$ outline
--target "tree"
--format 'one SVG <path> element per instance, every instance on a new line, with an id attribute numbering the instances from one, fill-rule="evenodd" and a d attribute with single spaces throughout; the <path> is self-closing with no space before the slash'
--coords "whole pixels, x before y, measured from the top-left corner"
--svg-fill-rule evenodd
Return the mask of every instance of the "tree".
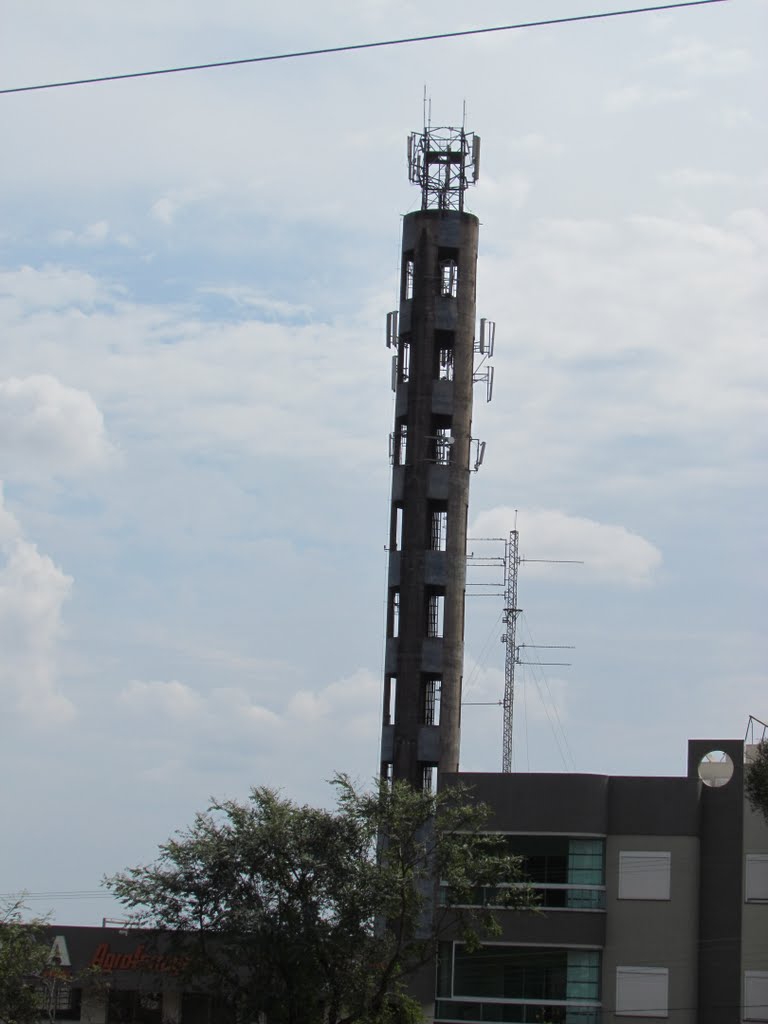
<path id="1" fill-rule="evenodd" d="M 50 944 L 46 939 L 43 921 L 25 922 L 23 917 L 24 905 L 22 900 L 0 907 L 0 1024 L 37 1024 L 45 1010 L 45 991 L 41 979 L 49 964 Z"/>
<path id="2" fill-rule="evenodd" d="M 337 801 L 333 811 L 293 804 L 268 788 L 254 788 L 247 803 L 217 802 L 195 818 L 193 825 L 161 846 L 158 861 L 109 877 L 105 883 L 130 909 L 137 924 L 186 936 L 192 955 L 189 971 L 229 1003 L 241 1021 L 263 1012 L 270 1024 L 384 1024 L 418 1017 L 418 1007 L 404 987 L 415 970 L 433 960 L 440 938 L 452 933 L 475 945 L 498 927 L 489 909 L 472 907 L 480 887 L 520 881 L 520 861 L 506 853 L 501 839 L 482 831 L 488 810 L 469 801 L 466 789 L 458 786 L 438 795 L 417 791 L 402 782 L 361 793 L 345 775 L 334 779 Z M 530 893 L 524 885 L 502 889 L 505 904 L 530 906 Z"/>
<path id="3" fill-rule="evenodd" d="M 768 738 L 757 744 L 751 759 L 746 766 L 744 786 L 746 796 L 752 808 L 763 815 L 768 824 Z"/>

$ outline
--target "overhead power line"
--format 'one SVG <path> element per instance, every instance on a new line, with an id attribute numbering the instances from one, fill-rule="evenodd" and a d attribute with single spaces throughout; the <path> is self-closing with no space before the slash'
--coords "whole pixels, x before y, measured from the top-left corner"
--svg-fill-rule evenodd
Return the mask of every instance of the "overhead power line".
<path id="1" fill-rule="evenodd" d="M 0 95 L 46 90 L 188 72 L 349 52 L 481 35 L 530 28 L 589 21 L 637 14 L 657 12 L 728 2 L 728 0 L 682 0 L 678 2 L 638 8 L 600 12 L 512 24 L 455 31 L 306 50 L 238 59 L 78 79 L 0 89 Z"/>

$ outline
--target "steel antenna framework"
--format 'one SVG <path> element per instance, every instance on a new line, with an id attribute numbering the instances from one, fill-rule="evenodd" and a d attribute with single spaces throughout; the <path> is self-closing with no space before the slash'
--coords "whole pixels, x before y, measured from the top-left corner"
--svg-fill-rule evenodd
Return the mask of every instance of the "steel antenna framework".
<path id="1" fill-rule="evenodd" d="M 515 670 L 518 654 L 516 642 L 516 623 L 520 610 L 517 605 L 518 568 L 520 563 L 519 550 L 519 532 L 515 529 L 510 532 L 509 538 L 505 543 L 505 604 L 503 614 L 503 621 L 507 629 L 502 639 L 506 646 L 505 655 L 505 682 L 503 702 L 503 750 L 502 771 L 509 774 L 512 770 L 512 750 Z"/>

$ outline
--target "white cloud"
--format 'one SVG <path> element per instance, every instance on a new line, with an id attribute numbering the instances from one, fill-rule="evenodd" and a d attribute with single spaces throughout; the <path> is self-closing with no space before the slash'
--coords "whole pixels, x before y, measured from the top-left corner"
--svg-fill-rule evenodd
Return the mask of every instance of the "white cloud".
<path id="1" fill-rule="evenodd" d="M 690 188 L 700 188 L 718 186 L 733 186 L 741 183 L 739 177 L 734 174 L 703 169 L 689 168 L 678 168 L 660 175 L 659 179 L 662 183 L 673 187 Z"/>
<path id="2" fill-rule="evenodd" d="M 16 270 L 0 272 L 0 302 L 4 302 L 12 313 L 17 316 L 30 310 L 49 309 L 63 310 L 73 308 L 90 309 L 100 302 L 113 297 L 114 289 L 106 287 L 92 275 L 79 270 L 49 265 L 37 269 L 27 265 Z"/>
<path id="3" fill-rule="evenodd" d="M 74 704 L 57 689 L 57 645 L 62 632 L 62 607 L 70 594 L 73 581 L 47 556 L 40 553 L 35 545 L 24 539 L 18 522 L 5 506 L 0 491 L 0 641 L 3 653 L 0 663 L 0 689 L 24 717 L 45 724 L 56 724 L 71 719 L 75 713 Z"/>
<path id="4" fill-rule="evenodd" d="M 179 213 L 193 205 L 212 198 L 220 191 L 219 187 L 211 184 L 200 184 L 170 191 L 155 201 L 151 207 L 151 215 L 166 226 L 171 226 Z"/>
<path id="5" fill-rule="evenodd" d="M 532 563 L 525 570 L 534 573 L 549 574 L 558 573 L 561 579 L 575 583 L 590 582 L 616 583 L 634 586 L 650 584 L 662 563 L 662 553 L 650 541 L 620 525 L 608 524 L 550 509 L 525 509 L 517 512 L 521 557 L 583 561 L 584 566 L 569 566 L 566 574 L 563 566 Z M 515 509 L 499 507 L 480 514 L 472 525 L 471 534 L 476 537 L 506 536 L 515 524 Z"/>
<path id="6" fill-rule="evenodd" d="M 560 156 L 564 149 L 563 144 L 552 140 L 538 133 L 531 132 L 511 140 L 509 145 L 512 150 L 529 156 Z"/>
<path id="7" fill-rule="evenodd" d="M 744 73 L 752 68 L 754 61 L 749 51 L 743 48 L 723 47 L 701 41 L 695 41 L 669 50 L 651 60 L 653 64 L 677 67 L 686 73 L 697 76 L 720 76 Z"/>
<path id="8" fill-rule="evenodd" d="M 312 312 L 310 305 L 298 304 L 277 300 L 253 288 L 246 286 L 228 286 L 226 287 L 208 287 L 200 289 L 202 293 L 218 295 L 228 299 L 238 307 L 258 310 L 276 319 L 301 317 L 306 318 L 310 316 Z"/>
<path id="9" fill-rule="evenodd" d="M 372 768 L 379 737 L 378 708 L 382 681 L 363 668 L 347 676 L 322 685 L 315 690 L 296 688 L 289 677 L 259 682 L 259 697 L 252 688 L 243 686 L 217 687 L 207 690 L 177 681 L 133 681 L 116 694 L 116 702 L 133 721 L 132 734 L 140 734 L 145 767 L 151 774 L 159 771 L 157 760 L 192 765 L 202 749 L 212 758 L 234 758 L 238 764 L 247 764 L 248 777 L 262 778 L 266 783 L 283 785 L 288 779 L 285 764 L 294 764 L 299 774 L 312 764 L 314 784 L 333 777 L 334 772 L 343 768 L 354 770 L 369 757 Z M 275 777 L 275 765 L 280 764 L 281 776 Z M 183 721 L 183 733 L 173 727 Z M 265 704 L 264 693 L 269 695 L 270 707 Z"/>
<path id="10" fill-rule="evenodd" d="M 677 103 L 691 100 L 695 94 L 691 89 L 665 88 L 647 85 L 633 85 L 623 87 L 607 94 L 605 98 L 605 106 L 608 111 L 614 113 L 623 113 L 636 108 L 648 107 L 667 106 L 672 103 Z"/>
<path id="11" fill-rule="evenodd" d="M 106 463 L 113 451 L 107 439 L 102 415 L 89 394 L 67 386 L 51 375 L 36 375 L 24 378 L 13 377 L 0 380 L 0 470 L 5 477 L 34 477 L 74 473 Z"/>
<path id="12" fill-rule="evenodd" d="M 87 225 L 83 230 L 79 232 L 68 229 L 56 230 L 51 237 L 51 241 L 56 245 L 71 244 L 83 246 L 96 246 L 106 242 L 110 233 L 108 221 L 102 220 Z"/>
<path id="13" fill-rule="evenodd" d="M 195 715 L 204 709 L 204 703 L 200 695 L 184 684 L 177 681 L 154 681 L 146 682 L 135 680 L 119 693 L 117 700 L 127 708 L 142 713 L 163 714 L 173 718 L 184 718 Z"/>

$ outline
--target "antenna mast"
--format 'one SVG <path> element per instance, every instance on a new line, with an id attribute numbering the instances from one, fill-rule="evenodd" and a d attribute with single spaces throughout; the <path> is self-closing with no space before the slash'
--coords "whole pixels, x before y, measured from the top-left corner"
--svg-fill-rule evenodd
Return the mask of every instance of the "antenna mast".
<path id="1" fill-rule="evenodd" d="M 464 211 L 464 195 L 469 186 L 475 184 L 479 177 L 480 137 L 462 128 L 448 127 L 433 127 L 431 123 L 431 102 L 427 122 L 422 133 L 413 132 L 408 139 L 409 180 L 421 186 L 422 196 L 422 210 L 435 209 Z"/>
<path id="2" fill-rule="evenodd" d="M 507 629 L 501 639 L 506 644 L 505 659 L 505 682 L 503 704 L 503 754 L 502 771 L 509 774 L 512 770 L 513 708 L 514 702 L 515 666 L 517 662 L 516 623 L 520 610 L 517 606 L 517 594 L 518 570 L 520 562 L 519 553 L 519 535 L 516 529 L 510 532 L 509 538 L 505 543 L 505 605 L 503 613 L 503 621 Z"/>

